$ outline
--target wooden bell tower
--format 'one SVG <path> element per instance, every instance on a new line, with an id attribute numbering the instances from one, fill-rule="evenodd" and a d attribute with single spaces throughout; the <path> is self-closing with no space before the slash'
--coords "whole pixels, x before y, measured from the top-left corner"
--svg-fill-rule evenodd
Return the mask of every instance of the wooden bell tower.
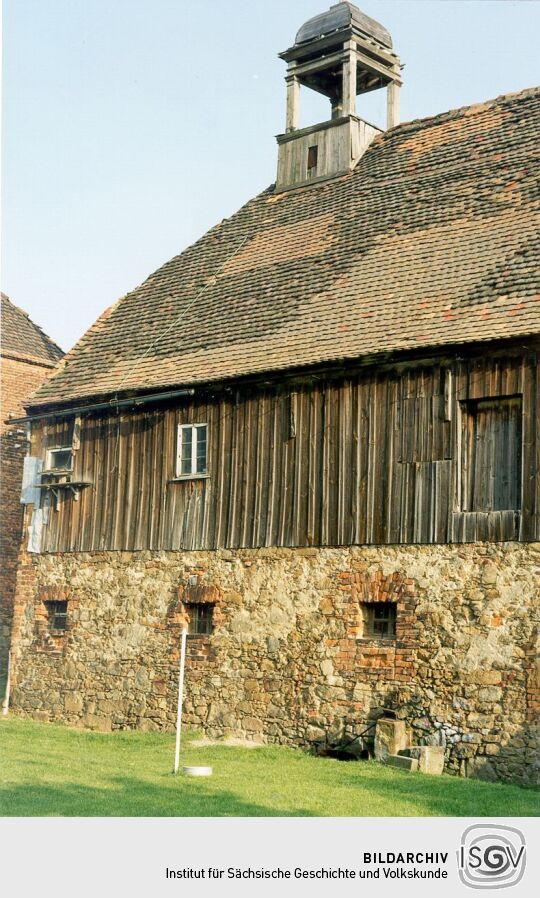
<path id="1" fill-rule="evenodd" d="M 399 123 L 400 60 L 392 50 L 392 40 L 388 31 L 349 2 L 342 2 L 309 20 L 301 27 L 291 48 L 279 54 L 288 64 L 286 77 L 287 91 L 286 132 L 278 136 L 278 168 L 276 190 L 281 191 L 344 174 L 352 169 L 380 130 L 359 118 L 356 113 L 356 96 L 382 87 L 387 89 L 387 127 L 391 128 Z M 306 128 L 298 129 L 300 85 L 324 94 L 330 100 L 331 116 L 329 120 Z"/>

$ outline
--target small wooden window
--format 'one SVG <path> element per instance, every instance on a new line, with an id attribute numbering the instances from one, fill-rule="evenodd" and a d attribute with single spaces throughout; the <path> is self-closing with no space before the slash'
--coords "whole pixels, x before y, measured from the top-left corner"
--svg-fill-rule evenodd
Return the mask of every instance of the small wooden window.
<path id="1" fill-rule="evenodd" d="M 188 633 L 191 635 L 207 635 L 213 633 L 213 612 L 214 606 L 210 603 L 191 603 L 186 606 L 189 620 Z"/>
<path id="2" fill-rule="evenodd" d="M 193 425 L 178 425 L 176 477 L 190 477 L 205 476 L 208 472 L 207 464 L 208 444 L 208 424 L 197 424 Z"/>
<path id="3" fill-rule="evenodd" d="M 522 397 L 506 397 L 497 399 L 485 399 L 469 401 L 462 404 L 461 506 L 463 511 L 492 511 L 517 510 L 521 509 L 522 463 Z"/>
<path id="4" fill-rule="evenodd" d="M 73 455 L 71 447 L 59 447 L 50 449 L 47 452 L 46 465 L 46 470 L 52 471 L 56 473 L 66 473 L 71 472 L 73 465 Z"/>
<path id="5" fill-rule="evenodd" d="M 364 604 L 365 624 L 365 635 L 369 637 L 382 639 L 389 638 L 394 638 L 396 634 L 396 604 L 392 602 L 375 602 Z"/>
<path id="6" fill-rule="evenodd" d="M 313 177 L 317 174 L 318 152 L 318 145 L 309 146 L 308 150 L 307 169 L 308 177 Z"/>
<path id="7" fill-rule="evenodd" d="M 59 631 L 65 631 L 67 628 L 67 600 L 55 600 L 46 602 L 46 605 L 50 630 Z"/>

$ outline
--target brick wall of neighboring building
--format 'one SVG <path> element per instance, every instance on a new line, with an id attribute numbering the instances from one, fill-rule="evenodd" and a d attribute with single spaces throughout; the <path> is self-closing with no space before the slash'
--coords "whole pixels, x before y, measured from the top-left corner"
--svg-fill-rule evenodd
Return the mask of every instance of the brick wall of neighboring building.
<path id="1" fill-rule="evenodd" d="M 9 647 L 12 611 L 16 578 L 17 560 L 20 545 L 22 528 L 22 507 L 20 503 L 20 492 L 22 477 L 23 458 L 26 453 L 26 430 L 24 425 L 11 425 L 6 422 L 7 417 L 24 415 L 23 400 L 32 392 L 51 374 L 52 366 L 12 357 L 2 354 L 0 372 L 1 376 L 0 399 L 1 416 L 0 425 L 0 458 L 1 464 L 0 497 L 1 521 L 0 534 L 0 696 L 2 695 L 7 668 L 7 656 Z"/>
<path id="2" fill-rule="evenodd" d="M 20 501 L 23 461 L 26 451 L 26 430 L 24 426 L 9 423 L 7 418 L 24 416 L 24 402 L 52 373 L 63 352 L 29 317 L 26 312 L 13 304 L 3 292 L 1 296 L 0 387 L 0 645 L 0 698 L 4 696 L 18 556 L 21 539 L 23 516 Z"/>

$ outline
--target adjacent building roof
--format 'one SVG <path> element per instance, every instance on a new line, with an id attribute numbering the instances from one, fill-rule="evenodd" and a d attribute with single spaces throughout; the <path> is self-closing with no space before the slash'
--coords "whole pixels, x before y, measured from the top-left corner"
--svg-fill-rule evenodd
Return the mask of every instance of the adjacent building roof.
<path id="1" fill-rule="evenodd" d="M 32 321 L 26 312 L 13 304 L 6 294 L 1 293 L 1 318 L 0 345 L 1 353 L 27 361 L 53 367 L 65 353 Z"/>
<path id="2" fill-rule="evenodd" d="M 207 383 L 254 374 L 423 348 L 540 334 L 538 144 L 540 129 L 540 88 L 398 126 L 376 139 L 350 175 L 279 195 L 270 187 L 169 262 L 107 311 L 66 357 L 61 370 L 35 393 L 30 407 L 126 392 Z"/>

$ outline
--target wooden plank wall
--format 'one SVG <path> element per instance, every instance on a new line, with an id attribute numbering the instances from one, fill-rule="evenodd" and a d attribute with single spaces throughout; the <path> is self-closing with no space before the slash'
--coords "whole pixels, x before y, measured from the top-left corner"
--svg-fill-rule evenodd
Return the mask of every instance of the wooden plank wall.
<path id="1" fill-rule="evenodd" d="M 316 381 L 300 386 L 243 391 L 224 398 L 193 399 L 173 407 L 81 418 L 79 447 L 75 453 L 74 478 L 93 482 L 74 500 L 68 494 L 48 516 L 42 547 L 45 552 L 157 549 L 175 550 L 271 546 L 323 546 L 357 544 L 441 543 L 495 539 L 540 539 L 540 452 L 538 431 L 540 380 L 534 355 L 366 372 L 337 381 Z M 522 511 L 461 511 L 464 486 L 463 403 L 473 399 L 500 396 L 522 396 Z M 209 423 L 209 479 L 173 482 L 178 423 Z M 70 441 L 70 423 L 60 419 L 36 435 L 35 453 Z"/>
<path id="2" fill-rule="evenodd" d="M 348 171 L 364 152 L 373 140 L 382 132 L 366 122 L 352 118 L 343 118 L 339 120 L 331 120 L 324 126 L 318 126 L 278 138 L 278 169 L 276 186 L 278 190 L 310 183 L 307 165 L 309 148 L 317 145 L 318 153 L 316 173 L 314 177 L 322 178 Z"/>

